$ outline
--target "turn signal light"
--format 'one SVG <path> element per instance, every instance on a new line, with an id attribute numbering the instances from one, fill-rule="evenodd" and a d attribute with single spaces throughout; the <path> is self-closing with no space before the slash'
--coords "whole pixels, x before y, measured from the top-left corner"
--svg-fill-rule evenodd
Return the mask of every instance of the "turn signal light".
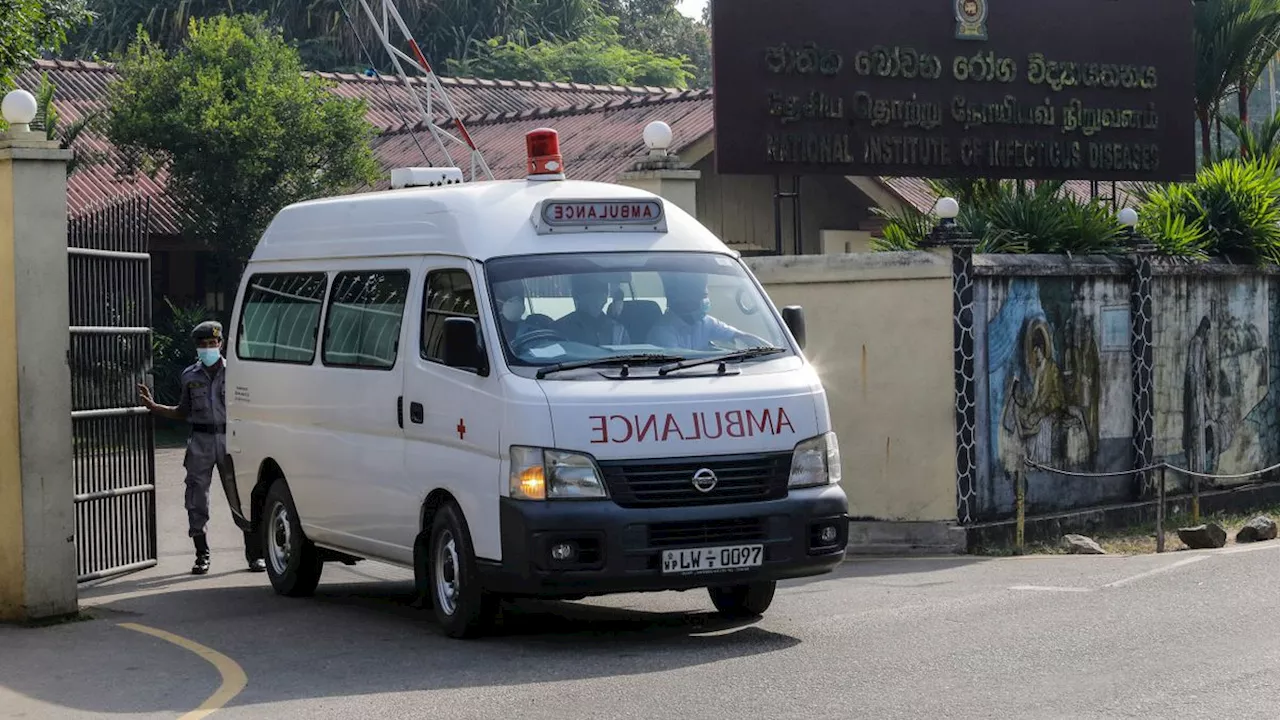
<path id="1" fill-rule="evenodd" d="M 524 497 L 531 499 L 545 498 L 545 490 L 546 486 L 543 466 L 534 466 L 526 469 L 521 472 L 519 478 L 519 484 L 520 490 Z"/>

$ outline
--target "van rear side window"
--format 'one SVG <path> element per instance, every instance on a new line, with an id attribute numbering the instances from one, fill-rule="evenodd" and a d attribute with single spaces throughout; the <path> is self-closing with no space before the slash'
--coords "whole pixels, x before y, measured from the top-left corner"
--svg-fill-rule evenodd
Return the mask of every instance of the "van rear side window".
<path id="1" fill-rule="evenodd" d="M 244 360 L 300 364 L 311 364 L 315 358 L 319 324 L 327 283 L 327 275 L 323 273 L 286 273 L 282 274 L 258 274 L 249 278 L 237 334 L 237 356 Z"/>
<path id="2" fill-rule="evenodd" d="M 323 359 L 324 365 L 385 370 L 395 368 L 410 276 L 408 271 L 378 271 L 340 273 L 336 276 L 326 319 Z"/>

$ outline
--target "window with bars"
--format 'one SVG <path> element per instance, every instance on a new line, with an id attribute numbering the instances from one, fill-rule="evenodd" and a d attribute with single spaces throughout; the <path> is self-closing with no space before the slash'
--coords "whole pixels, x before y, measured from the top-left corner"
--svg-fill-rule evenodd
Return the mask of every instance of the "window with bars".
<path id="1" fill-rule="evenodd" d="M 377 271 L 339 273 L 335 278 L 325 325 L 323 361 L 326 365 L 367 369 L 390 370 L 396 365 L 401 331 L 410 277 L 409 271 Z"/>
<path id="2" fill-rule="evenodd" d="M 238 357 L 244 360 L 300 364 L 311 364 L 315 359 L 318 329 L 327 283 L 326 273 L 256 274 L 249 279 L 236 336 Z"/>

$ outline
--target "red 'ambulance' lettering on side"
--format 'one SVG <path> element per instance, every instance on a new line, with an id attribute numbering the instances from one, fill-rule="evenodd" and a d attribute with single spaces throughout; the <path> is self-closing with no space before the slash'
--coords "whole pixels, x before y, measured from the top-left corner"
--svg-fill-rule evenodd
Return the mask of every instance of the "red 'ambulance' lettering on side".
<path id="1" fill-rule="evenodd" d="M 786 433 L 794 435 L 796 431 L 785 409 L 779 406 L 776 411 L 772 408 L 708 412 L 694 412 L 684 416 L 671 413 L 640 415 L 610 415 L 591 416 L 591 444 L 615 444 L 682 441 L 694 441 L 726 437 L 738 439 L 760 436 L 777 436 Z"/>

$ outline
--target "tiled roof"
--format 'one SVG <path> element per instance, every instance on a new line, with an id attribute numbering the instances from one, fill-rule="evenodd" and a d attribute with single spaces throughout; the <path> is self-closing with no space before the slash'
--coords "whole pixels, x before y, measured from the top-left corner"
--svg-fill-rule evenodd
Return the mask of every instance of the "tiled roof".
<path id="1" fill-rule="evenodd" d="M 481 80 L 465 78 L 442 78 L 442 83 L 498 179 L 524 176 L 524 132 L 545 125 L 559 130 L 569 175 L 576 179 L 611 179 L 632 159 L 641 155 L 643 127 L 658 118 L 672 125 L 678 150 L 711 132 L 712 110 L 709 91 L 680 91 L 662 88 Z M 413 123 L 419 117 L 399 80 L 347 74 L 316 73 L 335 83 L 334 92 L 347 97 L 363 97 L 369 104 L 368 120 L 386 131 L 373 145 L 382 168 L 425 164 L 415 140 L 429 152 L 434 165 L 445 162 L 428 131 Z M 106 155 L 106 162 L 82 168 L 69 179 L 69 211 L 75 215 L 124 195 L 139 194 L 152 198 L 152 232 L 177 235 L 180 231 L 180 210 L 164 194 L 164 174 L 152 179 L 142 174 L 130 180 L 117 179 L 118 156 L 103 134 L 86 130 L 77 141 L 77 148 Z M 19 86 L 34 92 L 44 72 L 57 87 L 55 102 L 65 126 L 104 106 L 108 85 L 118 76 L 112 65 L 83 61 L 40 61 L 16 78 Z M 455 153 L 455 162 L 466 165 L 466 158 Z"/>
<path id="2" fill-rule="evenodd" d="M 925 180 L 918 178 L 880 178 L 881 182 L 906 203 L 922 212 L 931 212 L 938 197 L 930 188 Z M 1064 190 L 1081 202 L 1087 202 L 1092 195 L 1090 182 L 1073 180 L 1064 183 Z M 1117 183 L 1115 189 L 1116 201 L 1119 207 L 1137 202 L 1124 183 Z M 1098 183 L 1098 195 L 1109 200 L 1112 192 L 1111 182 Z"/>
<path id="3" fill-rule="evenodd" d="M 523 177 L 526 172 L 525 133 L 536 128 L 551 127 L 560 133 L 562 154 L 570 179 L 611 181 L 633 161 L 641 159 L 644 148 L 642 138 L 644 126 L 656 120 L 666 121 L 672 128 L 674 136 L 672 151 L 679 152 L 711 132 L 713 120 L 710 94 L 706 91 L 683 91 L 638 98 L 632 97 L 565 108 L 528 110 L 516 113 L 491 114 L 463 119 L 497 179 Z M 385 167 L 424 165 L 422 150 L 426 150 L 431 164 L 444 164 L 444 159 L 427 130 L 415 125 L 413 132 L 403 126 L 374 140 L 375 153 Z M 464 164 L 465 156 L 454 155 L 455 163 Z"/>

